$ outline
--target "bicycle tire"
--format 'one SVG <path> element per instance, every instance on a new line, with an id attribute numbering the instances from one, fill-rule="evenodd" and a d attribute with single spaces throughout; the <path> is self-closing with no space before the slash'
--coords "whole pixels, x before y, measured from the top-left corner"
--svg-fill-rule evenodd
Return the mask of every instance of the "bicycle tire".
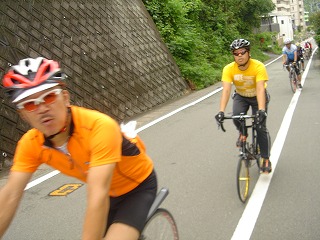
<path id="1" fill-rule="evenodd" d="M 241 201 L 244 203 L 245 203 L 248 197 L 249 193 L 250 181 L 249 168 L 249 164 L 250 160 L 247 160 L 242 157 L 241 157 L 238 162 L 237 171 L 237 190 L 240 201 Z"/>
<path id="2" fill-rule="evenodd" d="M 158 208 L 156 211 L 146 223 L 146 224 L 139 239 L 140 240 L 179 240 L 179 237 L 176 223 L 171 213 L 167 210 L 162 208 Z"/>
<path id="3" fill-rule="evenodd" d="M 310 49 L 308 49 L 307 54 L 307 60 L 309 60 L 311 56 L 311 52 Z"/>
<path id="4" fill-rule="evenodd" d="M 290 75 L 289 79 L 290 83 L 290 86 L 293 93 L 295 93 L 297 88 L 297 76 L 295 71 L 293 70 L 292 74 L 291 72 Z"/>

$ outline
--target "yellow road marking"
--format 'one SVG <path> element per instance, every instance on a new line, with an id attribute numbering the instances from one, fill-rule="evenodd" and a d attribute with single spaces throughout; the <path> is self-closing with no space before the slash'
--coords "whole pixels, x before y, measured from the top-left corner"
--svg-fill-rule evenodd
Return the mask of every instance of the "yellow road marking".
<path id="1" fill-rule="evenodd" d="M 49 192 L 49 196 L 65 196 L 73 192 L 82 186 L 84 184 L 76 183 L 74 184 L 66 184 L 55 190 L 50 193 Z"/>

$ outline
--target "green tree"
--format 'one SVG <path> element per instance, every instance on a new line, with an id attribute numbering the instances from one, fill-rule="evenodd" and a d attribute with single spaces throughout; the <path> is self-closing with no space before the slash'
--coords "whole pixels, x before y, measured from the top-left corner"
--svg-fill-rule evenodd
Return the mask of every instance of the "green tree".
<path id="1" fill-rule="evenodd" d="M 316 40 L 318 46 L 320 46 L 320 11 L 318 11 L 314 13 L 310 16 L 309 20 L 312 25 L 312 29 L 314 29 L 314 30 L 316 34 L 317 35 L 313 38 Z"/>
<path id="2" fill-rule="evenodd" d="M 239 37 L 246 38 L 252 37 L 252 30 L 260 25 L 260 17 L 265 14 L 273 10 L 274 6 L 271 0 L 166 0 L 142 0 L 153 19 L 163 39 L 176 61 L 184 78 L 188 81 L 194 83 L 198 89 L 205 87 L 215 82 L 220 80 L 222 67 L 228 62 L 232 60 L 229 50 L 229 46 L 232 40 Z"/>

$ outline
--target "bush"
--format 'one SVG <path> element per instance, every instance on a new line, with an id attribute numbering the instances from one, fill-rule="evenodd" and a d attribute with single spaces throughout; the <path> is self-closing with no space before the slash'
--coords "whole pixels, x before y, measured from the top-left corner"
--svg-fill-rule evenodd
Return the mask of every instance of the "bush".
<path id="1" fill-rule="evenodd" d="M 318 46 L 320 46 L 320 35 L 316 35 L 314 38 Z"/>
<path id="2" fill-rule="evenodd" d="M 276 45 L 273 40 L 274 35 L 269 33 L 262 33 L 258 35 L 248 35 L 256 24 L 260 22 L 260 16 L 266 11 L 270 11 L 273 5 L 271 0 L 259 0 L 251 2 L 251 8 L 249 11 L 246 3 L 242 2 L 239 6 L 237 1 L 228 2 L 220 0 L 142 0 L 153 19 L 163 39 L 178 65 L 182 75 L 195 89 L 201 89 L 220 81 L 223 67 L 227 64 L 233 61 L 233 57 L 230 53 L 229 46 L 234 39 L 239 38 L 246 38 L 252 42 L 252 56 L 258 60 L 265 61 L 269 57 L 262 51 L 277 52 Z M 245 22 L 241 21 L 245 18 Z"/>

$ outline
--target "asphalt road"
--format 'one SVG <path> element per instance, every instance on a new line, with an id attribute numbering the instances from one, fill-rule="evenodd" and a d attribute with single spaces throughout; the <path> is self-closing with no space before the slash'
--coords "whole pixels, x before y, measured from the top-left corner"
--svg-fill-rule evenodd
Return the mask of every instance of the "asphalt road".
<path id="1" fill-rule="evenodd" d="M 236 170 L 238 155 L 235 145 L 237 133 L 231 122 L 225 122 L 226 133 L 218 130 L 213 117 L 218 111 L 221 92 L 220 83 L 203 90 L 199 91 L 157 108 L 146 114 L 137 118 L 139 134 L 145 142 L 149 154 L 154 160 L 160 186 L 167 186 L 170 190 L 170 194 L 163 204 L 174 216 L 178 225 L 181 240 L 241 239 L 262 240 L 272 239 L 309 240 L 319 239 L 320 207 L 319 175 L 320 163 L 320 111 L 319 107 L 320 91 L 320 52 L 309 61 L 303 77 L 303 90 L 295 94 L 292 93 L 289 85 L 288 74 L 282 67 L 280 59 L 267 65 L 270 80 L 268 86 L 272 98 L 269 106 L 268 125 L 273 144 L 271 159 L 274 165 L 273 174 L 260 176 L 254 173 L 252 177 L 256 187 L 253 191 L 249 202 L 245 205 L 238 200 L 236 189 Z M 79 184 L 77 180 L 58 174 L 40 183 L 29 186 L 14 220 L 3 240 L 76 240 L 81 238 L 82 219 L 85 207 L 85 185 L 64 196 L 52 196 L 48 194 L 66 184 Z M 35 174 L 33 181 L 53 171 L 45 166 Z M 1 178 L 0 185 L 4 184 L 5 178 Z M 231 100 L 227 112 L 231 110 Z"/>

